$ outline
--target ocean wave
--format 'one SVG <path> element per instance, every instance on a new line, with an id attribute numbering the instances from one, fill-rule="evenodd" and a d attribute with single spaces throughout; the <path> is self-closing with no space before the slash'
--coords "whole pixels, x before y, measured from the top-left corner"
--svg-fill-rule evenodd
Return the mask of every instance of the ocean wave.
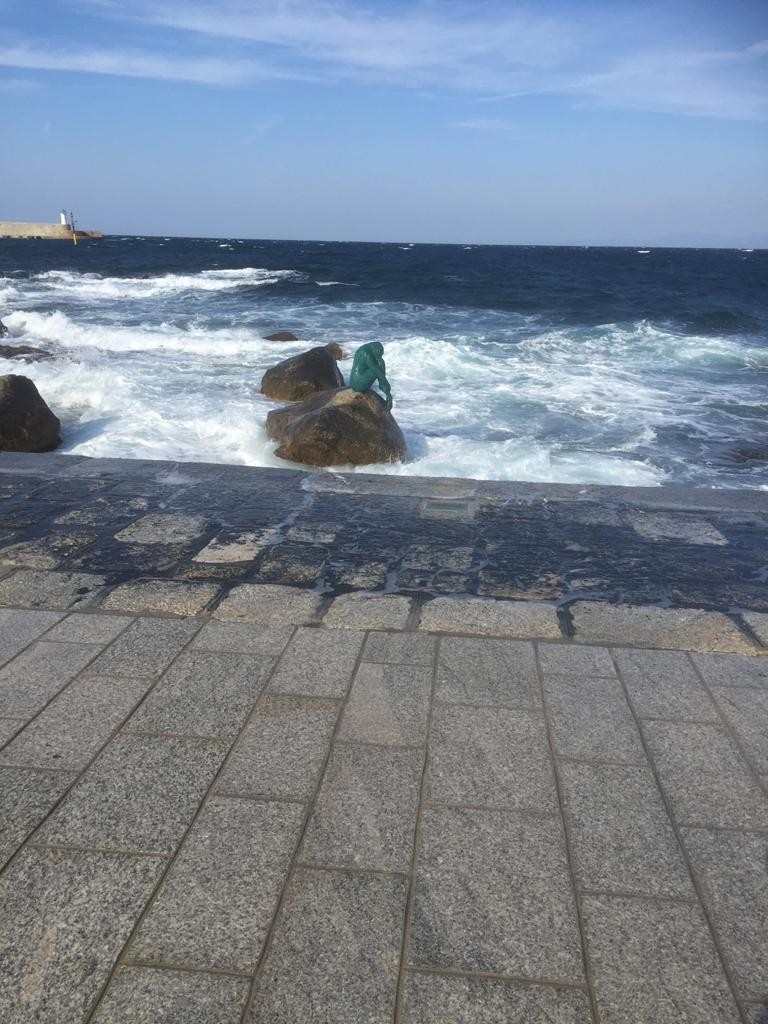
<path id="1" fill-rule="evenodd" d="M 49 271 L 30 277 L 29 283 L 33 290 L 41 291 L 51 297 L 60 296 L 70 298 L 104 300 L 127 299 L 145 299 L 192 291 L 214 292 L 232 290 L 245 287 L 266 287 L 290 280 L 303 280 L 305 276 L 296 271 L 247 267 L 236 269 L 205 270 L 195 274 L 166 274 L 154 277 L 106 277 L 93 273 L 80 273 L 69 271 Z"/>

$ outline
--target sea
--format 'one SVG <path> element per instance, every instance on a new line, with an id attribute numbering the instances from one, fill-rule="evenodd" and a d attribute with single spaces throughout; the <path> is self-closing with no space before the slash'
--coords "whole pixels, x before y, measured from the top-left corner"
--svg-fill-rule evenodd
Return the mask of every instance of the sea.
<path id="1" fill-rule="evenodd" d="M 768 250 L 394 244 L 113 236 L 79 243 L 0 240 L 0 318 L 10 330 L 4 341 L 41 347 L 55 359 L 27 364 L 0 359 L 0 373 L 27 373 L 62 421 L 62 451 L 81 455 L 281 466 L 263 427 L 272 404 L 259 393 L 266 368 L 313 345 L 338 342 L 350 356 L 362 342 L 382 341 L 394 399 L 393 412 L 407 439 L 409 461 L 365 470 L 395 474 L 638 486 L 681 485 L 768 489 Z M 302 341 L 271 343 L 263 336 L 287 329 Z M 347 377 L 350 358 L 338 364 Z"/>

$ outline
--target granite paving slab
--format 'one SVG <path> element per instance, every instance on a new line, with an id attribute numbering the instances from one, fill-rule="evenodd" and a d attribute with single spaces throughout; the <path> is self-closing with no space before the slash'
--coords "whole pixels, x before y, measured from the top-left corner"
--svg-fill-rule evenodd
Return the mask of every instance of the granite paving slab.
<path id="1" fill-rule="evenodd" d="M 235 737 L 251 711 L 274 664 L 273 659 L 241 654 L 195 650 L 187 650 L 181 654 L 125 726 L 125 732 L 149 732 L 193 736 Z"/>
<path id="2" fill-rule="evenodd" d="M 741 1018 L 701 910 L 695 906 L 636 898 L 597 895 L 584 897 L 582 903 L 588 953 L 594 973 L 598 1008 L 604 1024 L 726 1024 L 739 1024 Z"/>
<path id="3" fill-rule="evenodd" d="M 55 697 L 42 712 L 27 725 L 19 735 L 0 751 L 0 764 L 76 771 L 83 769 L 142 698 L 151 684 L 147 678 L 106 677 L 88 674 L 80 677 Z"/>
<path id="4" fill-rule="evenodd" d="M 663 787 L 679 824 L 726 827 L 768 828 L 768 799 L 751 773 L 745 760 L 722 728 L 715 725 L 652 721 L 644 723 L 644 732 Z"/>
<path id="5" fill-rule="evenodd" d="M 32 569 L 19 569 L 10 577 L 0 581 L 0 605 L 50 609 L 67 609 L 92 605 L 98 599 L 106 582 L 106 577 L 92 574 L 65 572 L 44 571 Z"/>
<path id="6" fill-rule="evenodd" d="M 588 678 L 595 676 L 599 677 L 616 678 L 616 670 L 609 651 L 602 647 L 576 647 L 570 644 L 560 644 L 542 643 L 537 646 L 542 673 L 546 676 L 550 675 L 563 676 L 569 675 Z"/>
<path id="7" fill-rule="evenodd" d="M 400 1021 L 406 1024 L 503 1024 L 593 1024 L 587 993 L 576 988 L 562 988 L 513 982 L 474 976 L 448 975 L 408 972 Z"/>
<path id="8" fill-rule="evenodd" d="M 243 583 L 234 587 L 221 602 L 213 613 L 215 618 L 227 621 L 249 621 L 278 625 L 311 622 L 316 616 L 320 606 L 320 598 L 318 594 L 293 587 L 277 585 Z"/>
<path id="9" fill-rule="evenodd" d="M 208 800 L 194 824 L 129 948 L 128 957 L 145 963 L 172 964 L 228 970 L 253 971 L 262 950 L 302 824 L 304 809 L 300 804 L 272 803 L 217 796 Z"/>
<path id="10" fill-rule="evenodd" d="M 115 738 L 100 755 L 45 824 L 38 837 L 40 842 L 57 846 L 105 848 L 151 853 L 171 854 L 192 820 L 226 753 L 226 747 L 219 742 L 162 737 L 122 735 Z"/>
<path id="11" fill-rule="evenodd" d="M 201 626 L 199 622 L 183 620 L 159 619 L 144 617 L 138 619 L 109 646 L 96 660 L 90 668 L 95 672 L 129 677 L 142 676 L 156 677 L 164 671 L 192 638 Z"/>
<path id="12" fill-rule="evenodd" d="M 533 809 L 553 813 L 556 809 L 556 793 L 544 718 L 541 711 L 514 710 L 501 707 L 472 707 L 439 703 L 435 707 L 431 729 L 427 781 L 427 797 L 434 802 L 502 806 L 520 809 Z"/>
<path id="13" fill-rule="evenodd" d="M 433 672 L 429 666 L 392 665 L 369 663 L 362 663 L 356 673 L 339 732 L 339 740 L 389 745 L 421 746 L 426 742 L 427 721 Z"/>
<path id="14" fill-rule="evenodd" d="M 768 835 L 733 832 L 724 830 L 684 829 L 683 840 L 696 876 L 704 892 L 704 901 L 734 977 L 739 996 L 745 999 L 765 999 L 768 974 Z"/>
<path id="15" fill-rule="evenodd" d="M 768 658 L 732 657 L 721 655 L 710 655 L 692 654 L 692 660 L 706 683 L 711 686 L 725 686 L 750 687 L 768 689 Z"/>
<path id="16" fill-rule="evenodd" d="M 220 587 L 216 584 L 200 582 L 181 582 L 170 580 L 138 580 L 119 585 L 102 599 L 101 606 L 104 610 L 130 612 L 144 614 L 172 614 L 182 616 L 192 616 L 201 613 L 213 602 L 220 592 Z"/>
<path id="17" fill-rule="evenodd" d="M 420 628 L 428 631 L 515 637 L 536 637 L 559 639 L 562 634 L 554 605 L 530 601 L 498 601 L 480 598 L 437 597 L 425 605 L 421 612 Z"/>
<path id="18" fill-rule="evenodd" d="M 614 653 L 635 713 L 641 718 L 658 718 L 694 721 L 718 721 L 717 709 L 706 692 L 687 654 L 682 652 L 617 649 Z"/>
<path id="19" fill-rule="evenodd" d="M 364 633 L 356 630 L 330 630 L 302 627 L 297 630 L 287 647 L 268 688 L 273 692 L 307 696 L 343 698 L 350 684 L 354 668 L 364 640 Z"/>
<path id="20" fill-rule="evenodd" d="M 3 981 L 0 987 L 0 1018 L 7 1024 L 34 1024 L 57 1021 L 84 1022 L 115 960 L 148 899 L 165 863 L 157 858 L 123 856 L 98 852 L 78 853 L 27 848 L 0 880 L 0 897 L 4 910 L 0 922 L 0 953 L 3 963 Z"/>
<path id="21" fill-rule="evenodd" d="M 249 988 L 249 979 L 187 971 L 160 970 L 151 968 L 125 966 L 117 970 L 93 1018 L 93 1024 L 174 1024 L 239 1024 Z"/>
<path id="22" fill-rule="evenodd" d="M 265 963 L 257 977 L 253 1001 L 246 1019 L 249 1024 L 318 1024 L 321 1020 L 341 1024 L 389 1024 L 393 1020 L 407 888 L 405 877 L 298 869 L 290 881 Z"/>
<path id="23" fill-rule="evenodd" d="M 323 618 L 324 625 L 339 628 L 372 629 L 406 629 L 411 606 L 411 598 L 398 595 L 385 595 L 381 596 L 353 593 L 336 597 Z"/>
<path id="24" fill-rule="evenodd" d="M 331 738 L 340 710 L 339 702 L 326 699 L 269 696 L 261 701 L 228 758 L 217 783 L 219 790 L 235 793 L 307 800 L 313 793 L 330 746 Z"/>
<path id="25" fill-rule="evenodd" d="M 0 608 L 0 666 L 14 657 L 63 618 L 63 614 L 45 611 L 28 611 L 17 609 Z"/>
<path id="26" fill-rule="evenodd" d="M 266 657 L 278 657 L 283 651 L 293 632 L 293 627 L 285 625 L 271 626 L 247 622 L 222 622 L 213 620 L 206 623 L 192 641 L 191 648 L 205 650 L 260 655 Z"/>
<path id="27" fill-rule="evenodd" d="M 341 745 L 334 747 L 306 832 L 299 857 L 306 864 L 388 871 L 407 871 L 410 866 L 424 754 L 420 750 Z"/>
<path id="28" fill-rule="evenodd" d="M 423 813 L 409 956 L 410 966 L 496 973 L 578 983 L 584 981 L 575 903 L 570 885 L 565 846 L 560 823 L 553 818 L 509 812 L 446 808 L 427 808 Z"/>
<path id="29" fill-rule="evenodd" d="M 93 644 L 107 645 L 121 633 L 134 621 L 131 617 L 115 615 L 110 616 L 86 613 L 70 614 L 47 633 L 46 639 L 55 642 Z"/>
<path id="30" fill-rule="evenodd" d="M 7 743 L 27 722 L 27 718 L 8 717 L 0 718 L 0 747 Z"/>
<path id="31" fill-rule="evenodd" d="M 490 639 L 449 637 L 442 638 L 438 656 L 436 696 L 443 701 L 483 705 L 540 706 L 540 701 L 533 645 L 526 642 L 491 638 Z"/>
<path id="32" fill-rule="evenodd" d="M 433 666 L 437 645 L 437 638 L 424 635 L 404 633 L 370 632 L 367 636 L 361 659 L 367 663 L 399 664 L 429 666 Z"/>
<path id="33" fill-rule="evenodd" d="M 102 649 L 100 645 L 54 643 L 41 640 L 35 643 L 0 670 L 0 714 L 12 717 L 30 717 L 38 712 L 60 691 L 97 657 Z"/>
<path id="34" fill-rule="evenodd" d="M 646 759 L 639 732 L 618 680 L 606 678 L 582 678 L 549 676 L 545 678 L 544 687 L 549 710 L 555 747 L 561 757 L 584 758 L 600 761 L 612 761 L 632 763 L 644 763 Z"/>
<path id="35" fill-rule="evenodd" d="M 645 766 L 582 764 L 563 762 L 560 766 L 565 816 L 568 823 L 575 877 L 579 888 L 587 890 L 632 892 L 652 896 L 694 897 L 693 887 L 675 835 L 651 771 Z"/>
<path id="36" fill-rule="evenodd" d="M 756 612 L 745 612 L 741 616 L 763 645 L 768 649 L 768 614 Z"/>
<path id="37" fill-rule="evenodd" d="M 7 861 L 26 838 L 41 822 L 68 788 L 76 779 L 76 773 L 57 771 L 43 771 L 21 768 L 0 768 L 0 868 Z"/>
<path id="38" fill-rule="evenodd" d="M 712 687 L 715 701 L 734 731 L 743 751 L 759 774 L 768 774 L 768 690 L 762 691 L 729 687 Z"/>

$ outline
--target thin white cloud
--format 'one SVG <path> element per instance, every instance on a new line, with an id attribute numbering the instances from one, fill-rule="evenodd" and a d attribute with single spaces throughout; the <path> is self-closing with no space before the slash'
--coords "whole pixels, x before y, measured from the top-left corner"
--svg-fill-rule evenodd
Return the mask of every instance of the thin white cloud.
<path id="1" fill-rule="evenodd" d="M 503 132 L 516 131 L 517 127 L 515 123 L 501 118 L 478 117 L 463 120 L 451 123 L 450 127 L 465 130 L 496 132 Z"/>
<path id="2" fill-rule="evenodd" d="M 40 83 L 34 79 L 18 78 L 0 78 L 0 93 L 21 94 L 36 92 L 40 87 Z"/>

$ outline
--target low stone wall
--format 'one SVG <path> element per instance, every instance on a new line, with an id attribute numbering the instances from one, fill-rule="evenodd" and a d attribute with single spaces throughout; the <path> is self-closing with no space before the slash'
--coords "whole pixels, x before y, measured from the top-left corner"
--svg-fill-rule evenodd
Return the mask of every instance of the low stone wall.
<path id="1" fill-rule="evenodd" d="M 72 232 L 69 227 L 55 223 L 15 222 L 0 222 L 0 238 L 39 238 L 59 240 L 72 240 Z M 78 230 L 76 234 L 78 238 L 101 238 L 103 233 L 94 231 L 82 231 Z"/>

